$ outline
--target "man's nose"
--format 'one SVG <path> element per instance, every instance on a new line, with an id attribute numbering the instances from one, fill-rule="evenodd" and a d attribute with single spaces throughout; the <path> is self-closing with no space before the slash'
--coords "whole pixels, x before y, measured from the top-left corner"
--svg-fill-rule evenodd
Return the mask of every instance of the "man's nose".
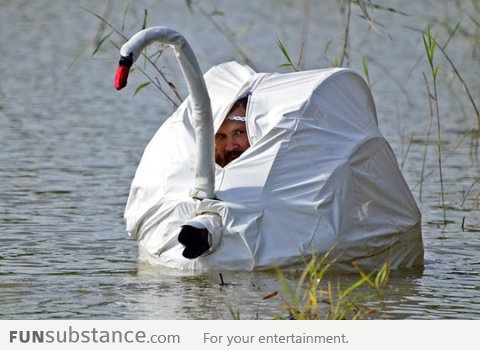
<path id="1" fill-rule="evenodd" d="M 225 149 L 227 152 L 230 151 L 238 150 L 239 146 L 238 142 L 234 141 L 236 140 L 232 138 L 232 139 L 227 140 Z"/>

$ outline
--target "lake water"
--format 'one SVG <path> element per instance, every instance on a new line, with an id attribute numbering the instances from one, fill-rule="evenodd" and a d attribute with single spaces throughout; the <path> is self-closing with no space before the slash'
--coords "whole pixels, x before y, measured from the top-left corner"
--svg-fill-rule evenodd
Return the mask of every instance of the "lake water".
<path id="1" fill-rule="evenodd" d="M 269 319 L 280 313 L 281 297 L 262 300 L 267 294 L 282 290 L 276 272 L 223 272 L 226 285 L 221 285 L 218 272 L 195 274 L 137 264 L 137 243 L 127 237 L 122 216 L 131 181 L 145 145 L 174 108 L 153 88 L 144 89 L 133 98 L 134 86 L 146 80 L 137 72 L 131 76 L 129 89 L 118 94 L 111 86 L 119 54 L 108 41 L 94 57 L 89 57 L 95 46 L 90 45 L 79 57 L 81 50 L 93 40 L 100 22 L 83 8 L 102 14 L 106 1 L 17 0 L 0 2 L 1 73 L 0 95 L 0 315 L 3 319 L 230 319 L 229 304 L 244 319 Z M 393 147 L 422 212 L 426 263 L 422 270 L 394 272 L 385 291 L 383 317 L 406 319 L 480 319 L 480 190 L 479 133 L 469 132 L 477 126 L 474 111 L 451 69 L 438 50 L 435 57 L 439 64 L 438 86 L 441 120 L 445 206 L 448 225 L 443 229 L 436 147 L 436 124 L 433 128 L 426 164 L 426 179 L 420 187 L 424 143 L 428 127 L 429 111 L 422 71 L 430 78 L 421 35 L 413 29 L 425 29 L 429 15 L 440 21 L 448 20 L 452 29 L 460 21 L 463 28 L 479 34 L 462 7 L 455 7 L 455 1 L 420 1 L 407 4 L 397 0 L 378 2 L 410 14 L 369 10 L 377 24 L 369 29 L 358 7 L 352 7 L 349 65 L 363 74 L 361 58 L 367 61 L 381 129 Z M 290 71 L 278 66 L 286 61 L 275 43 L 277 38 L 283 42 L 296 63 L 303 41 L 305 52 L 301 69 L 327 68 L 341 52 L 344 30 L 341 11 L 336 1 L 206 1 L 199 2 L 205 12 L 219 14 L 209 19 L 196 8 L 192 15 L 184 1 L 134 1 L 127 16 L 125 32 L 132 36 L 141 26 L 144 10 L 148 8 L 148 25 L 168 25 L 184 33 L 197 53 L 202 70 L 231 59 L 242 61 L 232 42 L 242 47 L 258 71 Z M 480 45 L 474 46 L 465 31 L 454 36 L 446 49 L 465 79 L 475 101 L 480 105 Z M 173 54 L 165 53 L 158 63 L 184 96 L 185 91 Z M 127 1 L 115 1 L 109 19 L 120 29 Z M 236 36 L 228 40 L 210 21 L 236 32 Z M 331 275 L 347 284 L 359 278 L 355 275 Z M 446 43 L 449 35 L 438 25 L 432 28 L 439 33 L 439 41 Z M 461 5 L 474 11 L 470 1 L 462 1 Z M 299 273 L 291 272 L 287 278 L 294 282 Z M 120 42 L 113 34 L 110 39 Z"/>

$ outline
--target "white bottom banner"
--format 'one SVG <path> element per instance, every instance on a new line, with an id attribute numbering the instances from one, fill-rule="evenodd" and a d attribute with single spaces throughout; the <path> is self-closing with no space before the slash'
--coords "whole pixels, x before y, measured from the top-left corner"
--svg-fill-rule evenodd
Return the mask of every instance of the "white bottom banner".
<path id="1" fill-rule="evenodd" d="M 212 349 L 243 349 L 247 347 L 260 350 L 275 349 L 336 349 L 403 350 L 407 347 L 425 349 L 472 349 L 478 347 L 478 337 L 477 333 L 480 328 L 480 321 L 445 320 L 431 321 L 260 321 L 185 321 L 149 320 L 113 321 L 109 320 L 15 321 L 0 320 L 0 349 L 187 349 L 191 350 Z"/>

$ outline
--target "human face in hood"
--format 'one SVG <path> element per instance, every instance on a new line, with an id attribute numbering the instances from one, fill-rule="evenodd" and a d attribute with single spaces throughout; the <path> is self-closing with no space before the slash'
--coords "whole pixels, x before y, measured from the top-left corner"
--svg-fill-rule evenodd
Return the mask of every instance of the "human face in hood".
<path id="1" fill-rule="evenodd" d="M 240 105 L 228 113 L 228 114 L 217 132 L 215 136 L 215 158 L 217 164 L 223 167 L 241 155 L 250 145 L 248 138 L 245 121 L 228 119 L 232 116 L 245 116 L 246 111 L 244 106 Z"/>

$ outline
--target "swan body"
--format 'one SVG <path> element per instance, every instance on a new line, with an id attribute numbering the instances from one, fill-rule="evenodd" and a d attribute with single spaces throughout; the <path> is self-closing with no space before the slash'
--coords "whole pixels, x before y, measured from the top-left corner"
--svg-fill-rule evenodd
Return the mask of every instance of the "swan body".
<path id="1" fill-rule="evenodd" d="M 251 68 L 232 62 L 213 66 L 203 77 L 190 48 L 182 36 L 169 28 L 157 27 L 136 35 L 121 48 L 121 56 L 135 59 L 142 48 L 154 40 L 166 42 L 174 47 L 189 88 L 190 95 L 156 133 L 146 148 L 133 181 L 125 212 L 128 233 L 139 242 L 140 259 L 152 264 L 191 270 L 219 269 L 226 270 L 243 270 L 266 269 L 302 262 L 312 254 L 324 254 L 332 250 L 338 266 L 348 269 L 353 261 L 366 268 L 376 268 L 389 259 L 392 268 L 407 267 L 424 263 L 420 213 L 413 197 L 399 169 L 394 153 L 378 128 L 374 102 L 368 87 L 360 76 L 348 69 L 326 69 L 283 74 L 254 72 Z M 214 164 L 212 152 L 214 133 L 220 126 L 231 105 L 239 98 L 248 94 L 249 98 L 246 114 L 246 126 L 251 147 L 224 168 Z M 187 223 L 203 225 L 211 234 L 211 249 L 199 258 L 187 259 L 182 256 L 183 245 L 178 242 L 179 231 Z"/>

